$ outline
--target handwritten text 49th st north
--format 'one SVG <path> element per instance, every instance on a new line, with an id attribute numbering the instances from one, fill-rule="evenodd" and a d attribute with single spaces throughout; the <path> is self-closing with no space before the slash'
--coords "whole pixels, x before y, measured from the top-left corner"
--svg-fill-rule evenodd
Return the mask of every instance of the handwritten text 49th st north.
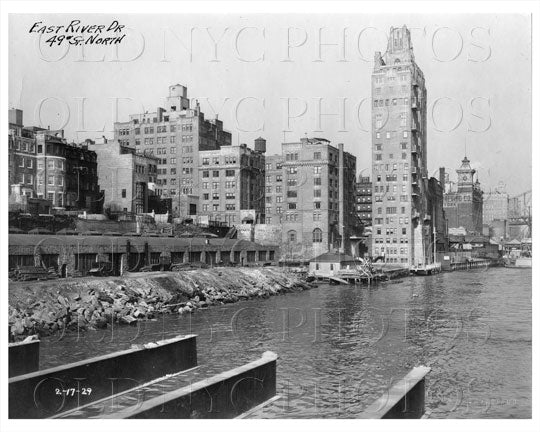
<path id="1" fill-rule="evenodd" d="M 112 45 L 121 43 L 125 36 L 122 32 L 125 26 L 120 24 L 117 20 L 113 20 L 109 25 L 99 24 L 81 24 L 81 20 L 72 20 L 68 25 L 46 25 L 41 21 L 35 22 L 30 29 L 28 33 L 36 33 L 41 36 L 46 35 L 51 35 L 44 43 L 50 46 L 66 44 L 75 45 L 91 44 L 100 45 Z"/>

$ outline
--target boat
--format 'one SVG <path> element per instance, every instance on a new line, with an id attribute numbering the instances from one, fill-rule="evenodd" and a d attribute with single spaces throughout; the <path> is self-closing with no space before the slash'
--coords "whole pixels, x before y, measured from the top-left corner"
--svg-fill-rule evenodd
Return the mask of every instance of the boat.
<path id="1" fill-rule="evenodd" d="M 441 272 L 441 263 L 437 262 L 432 263 L 424 265 L 421 264 L 417 266 L 411 268 L 411 272 L 417 275 L 428 275 L 435 274 Z"/>
<path id="2" fill-rule="evenodd" d="M 520 242 L 513 241 L 508 243 L 513 245 L 515 244 L 520 246 L 511 248 L 508 252 L 503 258 L 504 264 L 505 267 L 514 268 L 532 268 L 532 239 L 525 239 Z"/>
<path id="3" fill-rule="evenodd" d="M 504 266 L 510 268 L 532 268 L 532 254 L 528 252 L 523 251 L 517 256 L 508 256 L 504 258 Z"/>

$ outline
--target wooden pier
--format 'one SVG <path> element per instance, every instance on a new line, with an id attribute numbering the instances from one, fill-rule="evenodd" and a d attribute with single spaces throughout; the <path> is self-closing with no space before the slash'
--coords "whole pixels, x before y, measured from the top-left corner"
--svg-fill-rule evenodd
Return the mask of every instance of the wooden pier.
<path id="1" fill-rule="evenodd" d="M 481 269 L 485 269 L 489 267 L 496 265 L 493 260 L 469 260 L 471 261 L 459 262 L 455 262 L 450 264 L 451 271 L 460 270 Z"/>

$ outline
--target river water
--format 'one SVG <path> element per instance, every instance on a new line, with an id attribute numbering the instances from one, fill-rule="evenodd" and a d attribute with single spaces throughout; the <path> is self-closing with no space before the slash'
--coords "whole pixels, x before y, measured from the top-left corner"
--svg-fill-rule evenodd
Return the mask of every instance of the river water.
<path id="1" fill-rule="evenodd" d="M 142 343 L 189 333 L 196 333 L 201 377 L 226 370 L 258 358 L 266 349 L 278 353 L 278 391 L 282 398 L 256 415 L 263 418 L 354 418 L 395 381 L 405 376 L 412 367 L 426 365 L 432 368 L 426 383 L 426 406 L 431 418 L 531 418 L 532 366 L 531 295 L 532 271 L 527 269 L 491 268 L 486 270 L 446 273 L 425 277 L 408 278 L 367 287 L 321 285 L 313 290 L 207 308 L 190 315 L 166 315 L 155 321 L 59 337 L 43 338 L 41 349 L 41 369 L 127 348 L 134 343 Z"/>

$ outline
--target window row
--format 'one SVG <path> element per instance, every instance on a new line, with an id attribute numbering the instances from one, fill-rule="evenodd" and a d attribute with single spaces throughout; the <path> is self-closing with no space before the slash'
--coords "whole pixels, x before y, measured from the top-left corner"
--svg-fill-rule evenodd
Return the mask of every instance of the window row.
<path id="1" fill-rule="evenodd" d="M 205 212 L 209 212 L 211 207 L 211 211 L 215 212 L 220 211 L 220 205 L 218 204 L 210 204 L 212 205 L 206 204 L 202 204 L 202 211 Z M 234 211 L 237 209 L 236 208 L 235 204 L 225 204 L 224 210 L 227 211 Z"/>
<path id="2" fill-rule="evenodd" d="M 409 163 L 394 163 L 392 164 L 375 164 L 374 167 L 374 171 L 377 172 L 387 172 L 391 170 L 392 171 L 401 170 L 405 170 L 405 171 L 409 170 Z M 381 175 L 377 175 L 377 180 L 375 181 L 381 181 Z"/>
<path id="3" fill-rule="evenodd" d="M 226 192 L 225 195 L 225 199 L 235 199 L 235 193 L 233 192 Z M 212 194 L 212 200 L 219 200 L 220 198 L 220 194 L 216 192 L 215 192 L 213 193 Z M 210 194 L 208 193 L 204 193 L 203 196 L 203 200 L 209 200 L 210 198 Z"/>
<path id="4" fill-rule="evenodd" d="M 321 243 L 323 240 L 323 233 L 321 229 L 319 228 L 315 228 L 312 232 L 312 242 L 315 243 Z M 295 230 L 291 230 L 287 232 L 287 239 L 288 243 L 297 243 L 298 241 L 298 236 L 296 231 Z"/>
<path id="5" fill-rule="evenodd" d="M 386 131 L 385 133 L 386 139 L 390 139 L 394 137 L 399 136 L 399 132 L 397 131 Z M 404 138 L 408 138 L 409 136 L 409 131 L 407 130 L 405 130 L 401 132 L 402 137 Z M 375 135 L 376 137 L 376 139 L 381 139 L 381 132 L 379 131 L 377 131 Z M 380 128 L 381 127 L 377 128 L 380 129 Z"/>

